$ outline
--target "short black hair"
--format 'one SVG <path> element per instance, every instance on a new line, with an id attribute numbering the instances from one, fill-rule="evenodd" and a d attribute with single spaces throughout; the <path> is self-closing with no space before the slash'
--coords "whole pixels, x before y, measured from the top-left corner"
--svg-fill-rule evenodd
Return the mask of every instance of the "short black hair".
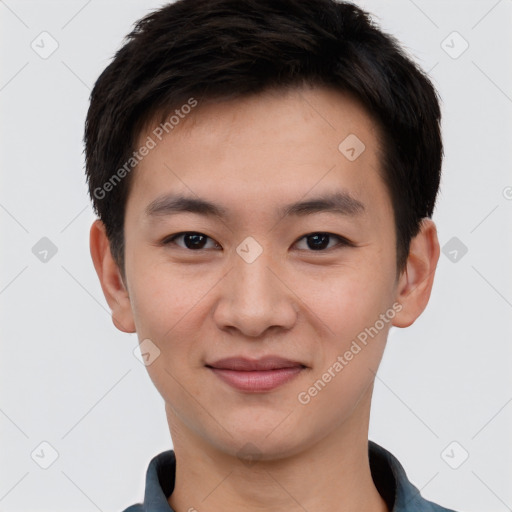
<path id="1" fill-rule="evenodd" d="M 419 231 L 421 218 L 432 216 L 440 181 L 443 152 L 440 124 L 441 118 L 438 94 L 425 72 L 407 55 L 395 38 L 377 27 L 368 13 L 352 3 L 332 0 L 176 0 L 141 18 L 96 82 L 91 94 L 84 135 L 87 183 L 95 212 L 105 225 L 112 255 L 124 277 L 124 220 L 125 208 L 137 160 L 134 156 L 135 145 L 147 123 L 158 115 L 162 120 L 175 109 L 193 101 L 198 103 L 258 94 L 270 89 L 289 89 L 303 85 L 332 87 L 356 97 L 378 127 L 382 174 L 393 204 L 396 233 L 397 274 L 405 268 L 411 240 Z"/>

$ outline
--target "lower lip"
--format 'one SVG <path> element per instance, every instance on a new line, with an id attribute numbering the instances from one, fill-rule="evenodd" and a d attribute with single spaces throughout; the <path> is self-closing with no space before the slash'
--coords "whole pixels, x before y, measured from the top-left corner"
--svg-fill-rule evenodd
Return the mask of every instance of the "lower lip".
<path id="1" fill-rule="evenodd" d="M 226 383 L 239 390 L 253 392 L 260 392 L 269 391 L 289 381 L 298 375 L 304 368 L 302 367 L 290 367 L 272 370 L 260 371 L 241 371 L 225 369 L 210 368 L 214 373 Z"/>

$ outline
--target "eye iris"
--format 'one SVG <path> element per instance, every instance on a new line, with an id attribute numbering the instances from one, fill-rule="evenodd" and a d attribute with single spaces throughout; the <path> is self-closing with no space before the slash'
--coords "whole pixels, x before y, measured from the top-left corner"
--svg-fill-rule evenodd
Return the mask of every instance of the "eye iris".
<path id="1" fill-rule="evenodd" d="M 311 235 L 307 237 L 308 241 L 308 246 L 310 249 L 317 250 L 327 247 L 329 240 L 329 235 L 320 233 L 320 234 Z M 318 243 L 311 245 L 310 242 L 311 239 L 313 239 Z"/>
<path id="2" fill-rule="evenodd" d="M 190 233 L 188 234 L 184 234 L 183 237 L 185 244 L 188 249 L 201 249 L 204 247 L 206 240 L 207 237 L 203 235 Z M 190 243 L 187 242 L 191 240 L 194 242 Z"/>

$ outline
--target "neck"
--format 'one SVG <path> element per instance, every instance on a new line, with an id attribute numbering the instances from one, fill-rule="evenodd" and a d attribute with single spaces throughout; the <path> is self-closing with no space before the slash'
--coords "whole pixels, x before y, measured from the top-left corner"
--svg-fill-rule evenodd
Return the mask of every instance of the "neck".
<path id="1" fill-rule="evenodd" d="M 368 430 L 371 390 L 370 388 L 349 419 L 330 433 L 294 455 L 284 458 L 268 460 L 264 457 L 251 463 L 219 449 L 189 429 L 167 408 L 168 419 L 177 460 L 174 491 L 167 501 L 175 512 L 220 512 L 226 510 L 235 510 L 242 512 L 280 511 L 289 509 L 330 512 L 348 511 L 353 512 L 390 512 L 373 483 L 368 458 Z"/>

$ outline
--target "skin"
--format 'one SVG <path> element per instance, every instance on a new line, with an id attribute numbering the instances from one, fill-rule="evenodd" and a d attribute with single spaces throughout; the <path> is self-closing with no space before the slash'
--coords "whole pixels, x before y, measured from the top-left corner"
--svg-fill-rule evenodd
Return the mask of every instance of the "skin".
<path id="1" fill-rule="evenodd" d="M 424 218 L 420 232 L 412 241 L 406 269 L 396 276 L 395 230 L 391 200 L 379 173 L 378 136 L 374 122 L 353 98 L 336 90 L 317 87 L 265 93 L 249 98 L 199 105 L 142 160 L 135 172 L 125 216 L 126 283 L 112 258 L 102 222 L 96 219 L 90 230 L 91 255 L 116 327 L 125 332 L 137 332 L 140 341 L 149 338 L 162 352 L 146 369 L 165 402 L 168 422 L 177 460 L 176 487 L 168 502 L 175 511 L 282 510 L 383 512 L 388 510 L 372 481 L 367 454 L 370 405 L 375 375 L 381 360 L 390 326 L 407 327 L 422 313 L 429 300 L 440 249 L 434 222 Z M 236 390 L 219 379 L 204 364 L 221 358 L 242 355 L 256 358 L 270 353 L 295 360 L 307 366 L 296 378 L 267 393 L 250 393 Z M 335 190 L 346 190 L 365 205 L 364 213 L 354 216 L 322 212 L 299 217 L 276 217 L 279 206 Z M 147 205 L 164 192 L 179 192 L 221 204 L 232 214 L 222 221 L 188 212 L 151 220 L 144 212 Z M 402 308 L 307 405 L 298 402 L 298 393 L 306 391 L 349 349 L 355 337 L 394 305 Z M 304 235 L 326 231 L 349 239 L 355 246 L 338 246 L 335 236 L 323 252 L 312 249 Z M 204 250 L 187 249 L 183 236 L 167 247 L 161 241 L 185 230 L 210 236 Z M 352 162 L 337 149 L 348 134 L 355 134 L 365 145 L 365 151 Z M 240 257 L 235 248 L 249 235 L 259 243 L 263 252 L 250 264 Z M 249 442 L 257 449 L 259 459 L 252 465 L 237 454 Z"/>

